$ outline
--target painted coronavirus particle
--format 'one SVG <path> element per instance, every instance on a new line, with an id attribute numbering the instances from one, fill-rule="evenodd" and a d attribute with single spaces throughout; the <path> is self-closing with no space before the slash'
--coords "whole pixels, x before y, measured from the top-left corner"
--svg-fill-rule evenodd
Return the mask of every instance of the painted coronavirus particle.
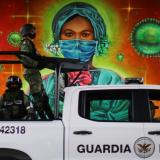
<path id="1" fill-rule="evenodd" d="M 22 37 L 20 33 L 18 32 L 11 32 L 8 36 L 8 38 L 7 39 L 9 44 L 15 47 L 18 47 L 20 45 Z"/>
<path id="2" fill-rule="evenodd" d="M 136 51 L 139 54 L 144 56 L 153 57 L 159 57 L 160 55 L 160 20 L 152 18 L 147 18 L 140 21 L 140 22 L 136 24 L 131 34 L 131 43 L 133 47 Z"/>
<path id="3" fill-rule="evenodd" d="M 124 54 L 122 53 L 118 53 L 116 56 L 117 61 L 121 61 L 121 63 L 124 59 Z"/>

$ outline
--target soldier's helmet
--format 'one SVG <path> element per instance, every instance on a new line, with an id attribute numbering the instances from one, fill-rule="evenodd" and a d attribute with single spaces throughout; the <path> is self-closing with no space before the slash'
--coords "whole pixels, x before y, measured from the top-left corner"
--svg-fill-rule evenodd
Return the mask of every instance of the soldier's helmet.
<path id="1" fill-rule="evenodd" d="M 26 37 L 27 36 L 31 38 L 31 39 L 35 38 L 36 34 L 36 29 L 34 25 L 32 24 L 27 24 L 23 25 L 20 29 L 20 32 L 23 37 Z"/>
<path id="2" fill-rule="evenodd" d="M 22 85 L 22 83 L 21 79 L 17 76 L 11 75 L 13 76 L 9 76 L 6 83 L 6 87 L 9 89 L 14 89 L 12 90 L 16 89 L 14 90 L 21 89 Z"/>

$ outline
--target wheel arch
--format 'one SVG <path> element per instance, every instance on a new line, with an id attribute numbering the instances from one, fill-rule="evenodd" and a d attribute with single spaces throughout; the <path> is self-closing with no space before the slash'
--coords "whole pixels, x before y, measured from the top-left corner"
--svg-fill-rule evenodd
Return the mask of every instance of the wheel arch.
<path id="1" fill-rule="evenodd" d="M 32 160 L 30 156 L 24 152 L 16 149 L 6 148 L 0 148 L 0 160 Z"/>

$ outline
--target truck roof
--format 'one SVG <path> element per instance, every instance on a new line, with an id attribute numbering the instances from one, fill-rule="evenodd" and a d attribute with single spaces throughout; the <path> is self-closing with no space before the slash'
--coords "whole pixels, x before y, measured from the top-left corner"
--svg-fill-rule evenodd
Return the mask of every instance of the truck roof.
<path id="1" fill-rule="evenodd" d="M 105 89 L 103 90 L 110 89 L 108 90 L 112 89 L 114 90 L 115 89 L 149 89 L 160 90 L 160 85 L 144 84 L 146 85 L 140 84 L 133 84 L 125 85 L 127 84 L 122 84 L 120 85 L 100 85 L 84 86 L 76 86 L 66 87 L 65 89 L 65 93 L 66 91 L 68 92 L 70 90 L 101 90 Z"/>

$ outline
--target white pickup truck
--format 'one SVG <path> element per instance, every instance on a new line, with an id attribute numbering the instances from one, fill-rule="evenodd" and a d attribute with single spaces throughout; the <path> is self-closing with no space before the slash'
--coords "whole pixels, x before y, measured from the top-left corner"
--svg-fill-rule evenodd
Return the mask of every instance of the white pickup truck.
<path id="1" fill-rule="evenodd" d="M 0 121 L 0 160 L 118 160 L 140 160 L 144 159 L 151 160 L 156 160 L 160 159 L 160 122 L 158 121 L 160 116 L 159 112 L 160 98 L 160 86 L 154 85 L 131 84 L 129 85 L 115 85 L 95 86 L 69 87 L 65 88 L 64 103 L 62 117 L 51 121 Z M 96 101 L 102 101 L 102 100 L 106 101 L 111 100 L 126 100 L 130 102 L 128 108 L 128 121 L 106 120 L 95 120 L 90 118 L 91 108 L 91 102 Z"/>

